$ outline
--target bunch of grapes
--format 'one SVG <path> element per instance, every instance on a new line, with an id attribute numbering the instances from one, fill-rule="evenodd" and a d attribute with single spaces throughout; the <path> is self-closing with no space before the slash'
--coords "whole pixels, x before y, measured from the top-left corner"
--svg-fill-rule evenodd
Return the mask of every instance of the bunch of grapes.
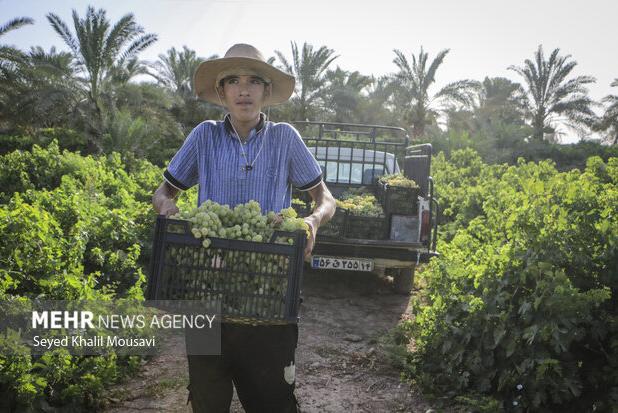
<path id="1" fill-rule="evenodd" d="M 291 207 L 280 210 L 280 214 L 282 221 L 278 224 L 277 228 L 283 231 L 294 232 L 300 230 L 304 230 L 308 238 L 310 235 L 309 227 L 302 217 L 298 217 L 297 212 Z M 287 243 L 293 244 L 293 239 L 289 238 Z"/>
<path id="2" fill-rule="evenodd" d="M 354 215 L 374 217 L 379 217 L 383 215 L 383 211 L 382 207 L 374 195 L 369 194 L 359 195 L 353 195 L 344 193 L 341 198 L 336 200 L 337 207 L 349 210 Z"/>
<path id="3" fill-rule="evenodd" d="M 380 177 L 379 182 L 380 184 L 394 187 L 413 188 L 418 188 L 418 184 L 413 180 L 406 177 L 401 173 L 397 173 L 395 174 L 391 174 Z"/>
<path id="4" fill-rule="evenodd" d="M 204 238 L 203 245 L 207 249 L 211 243 L 209 238 L 239 239 L 257 242 L 263 242 L 268 241 L 275 230 L 288 231 L 293 232 L 299 230 L 308 231 L 308 227 L 302 218 L 297 218 L 296 213 L 292 208 L 287 208 L 281 211 L 279 220 L 274 212 L 270 212 L 266 215 L 262 215 L 259 203 L 255 201 L 251 201 L 245 204 L 240 204 L 232 209 L 227 205 L 221 205 L 208 199 L 198 207 L 188 211 L 181 211 L 170 218 L 186 220 L 191 223 L 191 231 L 196 238 Z"/>
<path id="5" fill-rule="evenodd" d="M 297 198 L 293 198 L 291 202 L 293 206 L 294 205 L 297 205 L 301 207 L 305 207 L 306 206 L 306 202 L 302 200 Z"/>
<path id="6" fill-rule="evenodd" d="M 285 307 L 284 300 L 287 289 L 287 269 L 290 264 L 289 257 L 281 255 L 222 249 L 211 251 L 211 237 L 261 242 L 269 242 L 276 231 L 294 232 L 302 229 L 309 235 L 308 226 L 303 219 L 298 217 L 294 208 L 282 209 L 278 215 L 271 211 L 266 215 L 262 215 L 259 203 L 254 201 L 238 205 L 233 208 L 208 200 L 192 210 L 180 212 L 170 218 L 190 221 L 192 235 L 202 241 L 203 249 L 181 247 L 170 253 L 171 261 L 183 266 L 183 274 L 178 277 L 186 277 L 187 283 L 193 283 L 192 288 L 205 292 L 205 297 L 223 297 L 224 310 L 229 314 L 248 315 L 281 314 Z M 287 236 L 276 236 L 273 242 L 280 243 L 294 244 L 294 238 Z"/>

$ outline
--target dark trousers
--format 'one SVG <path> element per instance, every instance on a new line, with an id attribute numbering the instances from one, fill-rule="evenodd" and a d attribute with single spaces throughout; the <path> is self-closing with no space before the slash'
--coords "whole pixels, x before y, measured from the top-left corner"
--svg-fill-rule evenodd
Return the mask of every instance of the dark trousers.
<path id="1" fill-rule="evenodd" d="M 295 384 L 295 351 L 298 340 L 298 324 L 266 326 L 237 325 L 222 323 L 221 328 L 221 355 L 188 355 L 189 373 L 189 398 L 194 413 L 228 413 L 233 395 L 233 384 L 246 413 L 299 413 L 297 401 L 294 394 Z"/>

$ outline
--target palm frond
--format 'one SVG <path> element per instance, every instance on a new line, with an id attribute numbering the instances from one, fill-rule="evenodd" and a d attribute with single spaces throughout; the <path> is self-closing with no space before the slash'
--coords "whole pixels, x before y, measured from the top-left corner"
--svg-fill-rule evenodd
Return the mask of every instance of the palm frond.
<path id="1" fill-rule="evenodd" d="M 549 72 L 547 76 L 548 80 L 548 84 L 547 89 L 549 91 L 555 90 L 559 85 L 563 83 L 568 76 L 576 66 L 578 62 L 572 61 L 566 61 L 566 57 L 561 57 L 556 65 L 548 67 Z"/>
<path id="2" fill-rule="evenodd" d="M 594 102 L 588 96 L 582 95 L 575 95 L 568 98 L 569 99 L 564 99 L 548 108 L 548 112 L 552 113 L 568 115 L 583 114 L 590 115 L 595 114 L 591 108 Z"/>
<path id="3" fill-rule="evenodd" d="M 554 89 L 552 94 L 548 100 L 549 103 L 559 102 L 561 100 L 573 94 L 587 94 L 588 90 L 584 85 L 596 82 L 595 78 L 591 76 L 579 76 L 569 80 L 558 86 Z"/>
<path id="4" fill-rule="evenodd" d="M 287 72 L 291 74 L 295 72 L 294 71 L 292 67 L 288 62 L 285 56 L 280 51 L 276 50 L 275 53 L 277 57 L 283 66 L 283 69 Z"/>
<path id="5" fill-rule="evenodd" d="M 47 14 L 47 18 L 50 23 L 52 27 L 60 36 L 71 50 L 76 58 L 80 55 L 80 50 L 79 45 L 74 36 L 73 36 L 65 22 L 58 16 L 52 13 Z"/>
<path id="6" fill-rule="evenodd" d="M 450 49 L 445 49 L 440 51 L 437 55 L 432 61 L 424 77 L 424 81 L 421 87 L 427 89 L 435 80 L 435 75 L 439 66 L 443 63 L 444 59 L 448 53 Z"/>
<path id="7" fill-rule="evenodd" d="M 25 60 L 26 56 L 23 52 L 13 47 L 9 46 L 0 45 L 0 61 L 7 64 L 14 63 L 21 63 Z"/>
<path id="8" fill-rule="evenodd" d="M 410 75 L 412 74 L 412 70 L 407 59 L 404 54 L 404 53 L 397 49 L 394 49 L 393 52 L 394 52 L 396 56 L 393 62 L 399 68 L 400 72 L 406 73 L 406 74 Z"/>
<path id="9" fill-rule="evenodd" d="M 450 83 L 445 86 L 438 92 L 434 96 L 432 100 L 443 99 L 449 102 L 456 102 L 468 107 L 473 105 L 475 95 L 480 90 L 481 86 L 478 81 L 470 80 L 462 80 Z"/>
<path id="10" fill-rule="evenodd" d="M 139 53 L 151 45 L 158 40 L 157 34 L 148 34 L 139 38 L 132 43 L 120 56 L 120 61 L 128 60 L 133 58 Z"/>
<path id="11" fill-rule="evenodd" d="M 103 52 L 103 58 L 109 61 L 113 61 L 120 51 L 123 45 L 133 39 L 139 34 L 143 33 L 143 29 L 135 23 L 133 14 L 127 14 L 122 17 L 111 29 L 104 41 L 102 50 Z"/>
<path id="12" fill-rule="evenodd" d="M 29 24 L 34 24 L 34 19 L 27 17 L 19 17 L 11 20 L 0 27 L 0 36 L 1 36 L 11 31 L 19 28 Z"/>

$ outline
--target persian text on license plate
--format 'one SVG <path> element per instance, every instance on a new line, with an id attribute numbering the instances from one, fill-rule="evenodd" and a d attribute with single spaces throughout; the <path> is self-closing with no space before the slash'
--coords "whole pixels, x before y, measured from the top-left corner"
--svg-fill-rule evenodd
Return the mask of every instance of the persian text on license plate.
<path id="1" fill-rule="evenodd" d="M 373 271 L 373 260 L 350 258 L 340 257 L 312 256 L 312 268 L 317 269 L 331 269 L 340 270 L 363 271 Z"/>

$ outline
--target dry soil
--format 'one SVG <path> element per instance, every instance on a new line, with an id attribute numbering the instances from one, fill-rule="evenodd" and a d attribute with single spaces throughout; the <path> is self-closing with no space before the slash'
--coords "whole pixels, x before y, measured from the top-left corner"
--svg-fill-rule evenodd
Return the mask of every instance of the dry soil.
<path id="1" fill-rule="evenodd" d="M 399 373 L 389 362 L 379 339 L 409 313 L 409 297 L 395 294 L 391 290 L 389 281 L 373 274 L 352 272 L 305 271 L 299 331 L 299 343 L 296 354 L 296 393 L 303 413 L 346 412 L 426 412 L 431 406 L 416 389 L 400 382 Z M 109 405 L 105 413 L 138 412 L 191 412 L 187 402 L 187 366 L 183 339 L 177 339 L 169 345 L 174 349 L 152 359 L 145 363 L 139 375 L 112 389 L 107 397 Z M 244 412 L 235 393 L 231 413 Z"/>

